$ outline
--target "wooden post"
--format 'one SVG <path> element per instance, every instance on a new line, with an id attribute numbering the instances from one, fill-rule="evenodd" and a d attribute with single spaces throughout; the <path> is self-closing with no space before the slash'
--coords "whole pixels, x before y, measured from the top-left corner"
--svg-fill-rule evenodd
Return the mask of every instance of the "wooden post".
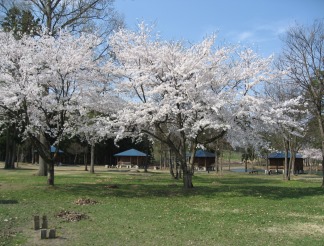
<path id="1" fill-rule="evenodd" d="M 47 217 L 48 216 L 44 215 L 42 217 L 42 229 L 47 229 L 48 228 L 48 224 Z"/>
<path id="2" fill-rule="evenodd" d="M 40 228 L 40 223 L 39 216 L 34 216 L 34 230 L 39 230 Z"/>
<path id="3" fill-rule="evenodd" d="M 50 229 L 49 234 L 49 239 L 54 239 L 56 236 L 56 229 Z"/>
<path id="4" fill-rule="evenodd" d="M 46 239 L 47 229 L 41 229 L 41 239 Z"/>

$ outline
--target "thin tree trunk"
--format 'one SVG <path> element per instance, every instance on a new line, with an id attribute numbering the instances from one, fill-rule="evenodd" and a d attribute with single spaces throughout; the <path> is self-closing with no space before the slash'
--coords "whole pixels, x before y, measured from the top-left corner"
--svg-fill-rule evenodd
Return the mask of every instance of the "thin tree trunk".
<path id="1" fill-rule="evenodd" d="M 217 174 L 219 171 L 219 163 L 218 148 L 218 144 L 216 144 L 215 151 L 215 170 Z"/>
<path id="2" fill-rule="evenodd" d="M 269 174 L 269 154 L 267 150 L 266 155 L 267 155 L 266 158 L 266 174 Z"/>
<path id="3" fill-rule="evenodd" d="M 283 174 L 284 180 L 288 180 L 288 162 L 289 146 L 289 142 L 288 140 L 284 140 L 285 152 L 284 168 L 284 170 Z"/>
<path id="4" fill-rule="evenodd" d="M 173 163 L 171 149 L 169 149 L 169 168 L 171 176 L 175 179 L 178 179 L 178 172 L 177 163 L 175 160 Z M 174 165 L 176 168 L 176 175 L 174 172 Z"/>
<path id="5" fill-rule="evenodd" d="M 94 173 L 94 166 L 95 152 L 94 154 L 95 150 L 95 144 L 91 144 L 91 158 L 90 169 L 90 173 Z"/>
<path id="6" fill-rule="evenodd" d="M 73 162 L 74 166 L 77 162 L 78 154 L 76 154 L 74 158 L 74 164 Z"/>
<path id="7" fill-rule="evenodd" d="M 229 169 L 228 169 L 230 172 L 231 168 L 231 156 L 232 152 L 230 148 L 229 152 L 229 156 L 228 159 L 229 157 L 228 162 L 229 160 L 228 165 Z"/>
<path id="8" fill-rule="evenodd" d="M 32 160 L 32 164 L 35 164 L 35 153 L 34 146 L 33 144 L 31 148 L 32 154 L 31 152 Z"/>
<path id="9" fill-rule="evenodd" d="M 54 161 L 55 163 L 54 157 L 53 159 L 48 165 L 48 171 L 47 178 L 48 176 L 47 183 L 49 185 L 54 186 Z"/>
<path id="10" fill-rule="evenodd" d="M 88 171 L 88 165 L 87 154 L 85 151 L 84 155 L 84 159 L 85 171 Z"/>
<path id="11" fill-rule="evenodd" d="M 322 141 L 322 157 L 323 155 L 322 164 L 322 174 L 323 178 L 322 179 L 322 183 L 321 187 L 324 188 L 324 141 Z"/>
<path id="12" fill-rule="evenodd" d="M 290 180 L 291 179 L 291 175 L 293 162 L 294 160 L 293 161 L 293 156 L 295 155 L 294 151 L 293 140 L 289 141 L 290 156 L 288 169 L 287 174 L 287 180 Z"/>
<path id="13" fill-rule="evenodd" d="M 5 169 L 9 169 L 11 168 L 10 161 L 11 157 L 10 156 L 11 150 L 10 152 L 11 146 L 10 129 L 10 127 L 8 127 L 6 133 L 6 148 L 5 165 Z"/>

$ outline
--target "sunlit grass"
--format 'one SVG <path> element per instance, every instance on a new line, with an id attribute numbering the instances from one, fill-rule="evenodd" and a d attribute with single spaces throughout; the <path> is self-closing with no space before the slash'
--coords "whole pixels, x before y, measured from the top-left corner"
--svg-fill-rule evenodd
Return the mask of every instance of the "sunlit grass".
<path id="1" fill-rule="evenodd" d="M 81 167 L 77 170 L 65 166 L 56 170 L 55 187 L 47 187 L 45 177 L 35 176 L 36 170 L 19 170 L 9 171 L 1 169 L 0 174 L 0 245 L 49 245 L 49 240 L 40 240 L 40 232 L 32 229 L 33 216 L 47 214 L 50 228 L 56 228 L 58 238 L 50 241 L 51 245 L 321 245 L 324 240 L 324 192 L 320 185 L 320 180 L 317 176 L 302 175 L 289 182 L 282 181 L 281 175 L 253 175 L 225 172 L 222 176 L 214 173 L 197 172 L 193 179 L 195 188 L 189 191 L 183 190 L 181 181 L 172 180 L 167 172 L 121 172 L 101 168 L 93 175 L 83 171 Z M 66 222 L 56 216 L 61 210 L 85 213 L 89 218 L 76 222 Z M 97 201 L 97 204 L 80 206 L 74 203 L 78 198 L 87 198 Z"/>

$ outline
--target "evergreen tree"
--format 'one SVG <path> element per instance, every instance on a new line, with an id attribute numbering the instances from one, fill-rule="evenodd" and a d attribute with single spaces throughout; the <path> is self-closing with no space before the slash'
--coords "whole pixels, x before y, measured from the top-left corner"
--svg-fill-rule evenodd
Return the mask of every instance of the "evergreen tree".
<path id="1" fill-rule="evenodd" d="M 28 10 L 22 10 L 15 6 L 8 10 L 8 11 L 6 16 L 2 22 L 1 25 L 4 31 L 7 32 L 12 32 L 14 36 L 16 39 L 20 39 L 24 35 L 29 35 L 34 36 L 38 34 L 41 28 L 40 23 L 39 25 L 40 20 L 39 19 L 35 19 L 31 12 Z"/>

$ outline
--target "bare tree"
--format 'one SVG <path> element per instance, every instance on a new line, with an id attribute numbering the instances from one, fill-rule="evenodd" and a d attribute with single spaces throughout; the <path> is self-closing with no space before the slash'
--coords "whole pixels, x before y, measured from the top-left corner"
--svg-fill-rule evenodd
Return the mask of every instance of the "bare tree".
<path id="1" fill-rule="evenodd" d="M 322 152 L 323 158 L 322 162 L 323 176 L 322 186 L 324 189 L 324 114 L 324 103 L 323 99 L 324 95 L 324 24 L 323 20 L 316 20 L 312 25 L 307 27 L 301 25 L 297 25 L 289 29 L 283 39 L 285 46 L 280 60 L 282 65 L 288 68 L 289 73 L 287 75 L 298 87 L 302 88 L 305 99 L 308 103 L 310 112 L 316 117 L 320 134 L 322 146 Z"/>
<path id="2" fill-rule="evenodd" d="M 30 0 L 30 6 L 34 11 L 35 16 L 39 17 L 50 33 L 55 34 L 60 29 L 68 28 L 71 32 L 89 32 L 87 31 L 98 32 L 102 35 L 107 35 L 113 30 L 124 26 L 123 17 L 116 12 L 113 6 L 115 0 Z"/>

